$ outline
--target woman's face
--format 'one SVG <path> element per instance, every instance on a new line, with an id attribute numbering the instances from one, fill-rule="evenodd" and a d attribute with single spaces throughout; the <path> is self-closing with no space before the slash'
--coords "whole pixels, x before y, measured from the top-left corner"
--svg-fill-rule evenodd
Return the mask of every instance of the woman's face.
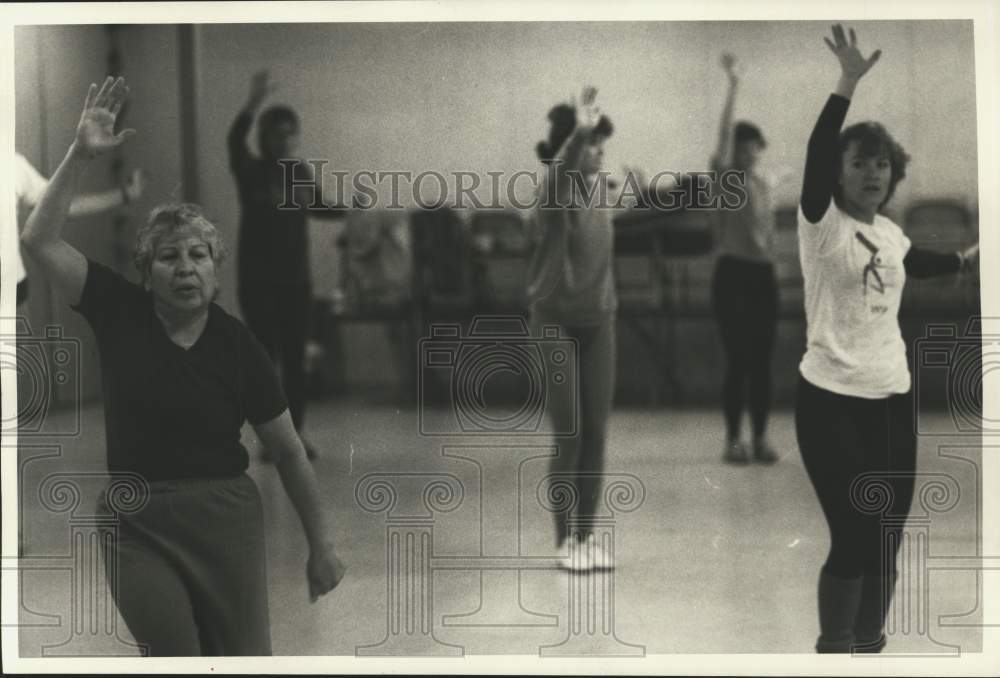
<path id="1" fill-rule="evenodd" d="M 888 192 L 892 174 L 890 161 L 887 155 L 867 156 L 861 155 L 861 141 L 852 140 L 842 155 L 841 175 L 840 180 L 843 199 L 847 204 L 865 211 L 876 211 L 885 200 Z"/>
<path id="2" fill-rule="evenodd" d="M 299 133 L 298 126 L 288 121 L 283 121 L 273 125 L 263 133 L 261 141 L 262 146 L 261 153 L 268 158 L 291 158 L 295 156 L 299 143 Z"/>
<path id="3" fill-rule="evenodd" d="M 156 301 L 178 312 L 189 313 L 204 310 L 215 298 L 218 286 L 215 265 L 209 245 L 191 229 L 181 229 L 165 237 L 157 244 L 151 265 L 147 286 L 152 292 Z"/>
<path id="4" fill-rule="evenodd" d="M 757 164 L 763 152 L 763 146 L 758 140 L 749 140 L 736 143 L 733 154 L 733 164 L 735 169 L 748 171 L 754 168 Z"/>
<path id="5" fill-rule="evenodd" d="M 600 171 L 602 166 L 605 137 L 599 135 L 591 138 L 583 147 L 580 163 L 580 171 L 585 175 L 593 175 Z"/>

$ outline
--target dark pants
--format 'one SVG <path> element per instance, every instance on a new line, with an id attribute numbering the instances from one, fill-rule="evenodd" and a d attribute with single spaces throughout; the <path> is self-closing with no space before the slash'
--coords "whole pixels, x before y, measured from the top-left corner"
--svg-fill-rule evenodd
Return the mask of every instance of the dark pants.
<path id="1" fill-rule="evenodd" d="M 551 461 L 550 473 L 558 477 L 553 480 L 570 483 L 577 497 L 576 511 L 580 533 L 585 534 L 591 532 L 601 490 L 607 427 L 614 392 L 616 365 L 616 319 L 609 313 L 599 325 L 577 325 L 560 323 L 536 314 L 532 319 L 535 336 L 540 336 L 541 325 L 560 325 L 562 337 L 576 339 L 579 355 L 579 373 L 567 369 L 568 388 L 551 390 L 547 404 L 555 431 L 571 431 L 575 424 L 575 435 L 557 436 L 558 453 Z M 560 542 L 570 535 L 570 510 L 554 513 L 557 538 Z M 558 394 L 564 397 L 551 397 Z"/>
<path id="2" fill-rule="evenodd" d="M 310 282 L 298 283 L 245 283 L 240 286 L 239 296 L 246 323 L 281 372 L 283 385 L 295 428 L 300 431 L 303 427 L 306 393 L 305 353 L 308 334 L 312 295 Z"/>
<path id="3" fill-rule="evenodd" d="M 903 519 L 908 515 L 914 491 L 916 458 L 912 392 L 876 400 L 844 396 L 818 388 L 800 377 L 795 416 L 797 437 L 804 464 L 817 495 L 830 530 L 831 548 L 823 570 L 830 575 L 844 579 L 867 575 L 877 576 L 894 573 Z"/>
<path id="4" fill-rule="evenodd" d="M 107 580 L 118 608 L 133 636 L 150 656 L 228 656 L 271 655 L 262 505 L 258 489 L 247 475 L 226 479 L 201 479 L 152 483 L 149 501 L 137 514 L 120 517 L 117 540 L 102 539 Z M 102 512 L 110 511 L 102 495 Z"/>
<path id="5" fill-rule="evenodd" d="M 772 264 L 724 256 L 719 258 L 714 273 L 712 288 L 713 306 L 726 358 L 723 394 L 723 403 L 728 437 L 733 440 L 739 437 L 742 412 L 748 399 L 754 436 L 763 436 L 766 430 L 771 400 L 771 358 L 777 321 L 778 301 L 777 284 Z"/>

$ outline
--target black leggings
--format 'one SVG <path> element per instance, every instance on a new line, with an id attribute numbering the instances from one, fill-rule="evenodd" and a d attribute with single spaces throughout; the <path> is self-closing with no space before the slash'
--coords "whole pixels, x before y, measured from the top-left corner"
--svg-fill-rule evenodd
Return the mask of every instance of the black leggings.
<path id="1" fill-rule="evenodd" d="M 916 458 L 912 392 L 875 400 L 840 395 L 817 387 L 800 377 L 798 388 L 795 418 L 797 438 L 805 467 L 816 492 L 830 530 L 832 546 L 823 569 L 829 574 L 846 580 L 865 574 L 877 576 L 894 572 L 903 522 L 909 511 L 914 491 Z"/>
<path id="2" fill-rule="evenodd" d="M 771 357 L 777 321 L 778 296 L 773 264 L 723 256 L 717 261 L 712 286 L 713 307 L 726 356 L 726 366 L 723 391 L 723 402 L 728 438 L 733 439 L 739 438 L 742 413 L 746 399 L 746 387 L 749 380 L 749 407 L 755 436 L 763 436 L 766 430 L 771 400 Z"/>
<path id="3" fill-rule="evenodd" d="M 288 402 L 290 413 L 296 429 L 301 430 L 303 425 L 306 394 L 305 351 L 308 334 L 310 308 L 312 300 L 311 284 L 307 282 L 286 284 L 264 283 L 244 283 L 239 290 L 240 302 L 247 325 L 265 349 L 276 367 L 280 365 L 283 385 Z"/>
<path id="4" fill-rule="evenodd" d="M 559 323 L 536 314 L 531 317 L 535 336 L 541 336 L 542 325 L 561 324 L 561 336 L 576 339 L 579 353 L 579 373 L 567 370 L 567 388 L 551 390 L 547 405 L 556 431 L 575 430 L 575 435 L 557 437 L 558 451 L 551 461 L 550 473 L 559 476 L 556 480 L 570 483 L 577 495 L 576 513 L 581 534 L 591 533 L 601 490 L 607 427 L 614 393 L 616 366 L 616 320 L 614 314 L 608 314 L 599 325 L 578 325 Z M 560 542 L 570 536 L 569 511 L 554 513 L 557 538 Z M 562 394 L 564 398 L 554 398 L 554 394 Z"/>

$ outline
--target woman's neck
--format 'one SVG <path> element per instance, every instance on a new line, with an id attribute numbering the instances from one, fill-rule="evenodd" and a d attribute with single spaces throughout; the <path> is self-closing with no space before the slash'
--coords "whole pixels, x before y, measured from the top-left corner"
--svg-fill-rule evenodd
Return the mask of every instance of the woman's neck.
<path id="1" fill-rule="evenodd" d="M 862 206 L 852 202 L 845 200 L 842 207 L 845 212 L 854 219 L 870 225 L 874 223 L 875 218 L 877 214 L 877 208 Z"/>
<path id="2" fill-rule="evenodd" d="M 208 306 L 190 312 L 184 311 L 179 311 L 154 300 L 154 311 L 169 337 L 177 343 L 186 347 L 193 345 L 202 332 L 207 322 L 209 311 Z"/>

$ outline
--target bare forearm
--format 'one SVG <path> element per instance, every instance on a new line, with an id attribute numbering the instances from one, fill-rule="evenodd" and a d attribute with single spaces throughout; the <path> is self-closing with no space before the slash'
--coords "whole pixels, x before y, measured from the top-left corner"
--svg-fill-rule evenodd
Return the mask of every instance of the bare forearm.
<path id="1" fill-rule="evenodd" d="M 727 97 L 724 105 L 720 123 L 718 142 L 715 157 L 724 167 L 729 165 L 731 158 L 731 147 L 732 121 L 737 85 L 731 84 L 727 93 Z"/>
<path id="2" fill-rule="evenodd" d="M 857 86 L 859 79 L 844 75 L 841 75 L 836 86 L 833 93 L 846 98 L 851 99 Z"/>
<path id="3" fill-rule="evenodd" d="M 29 217 L 21 237 L 23 243 L 29 250 L 60 241 L 63 227 L 67 218 L 71 213 L 71 209 L 80 179 L 91 159 L 73 144 L 51 178 L 45 191 Z"/>
<path id="4" fill-rule="evenodd" d="M 84 217 L 115 209 L 125 203 L 123 189 L 119 188 L 77 196 L 72 200 L 69 210 L 69 217 Z"/>
<path id="5" fill-rule="evenodd" d="M 283 485 L 301 521 L 311 550 L 315 550 L 332 546 L 332 537 L 323 511 L 315 476 L 300 441 L 296 440 L 297 449 L 284 451 L 279 458 L 277 469 Z"/>

